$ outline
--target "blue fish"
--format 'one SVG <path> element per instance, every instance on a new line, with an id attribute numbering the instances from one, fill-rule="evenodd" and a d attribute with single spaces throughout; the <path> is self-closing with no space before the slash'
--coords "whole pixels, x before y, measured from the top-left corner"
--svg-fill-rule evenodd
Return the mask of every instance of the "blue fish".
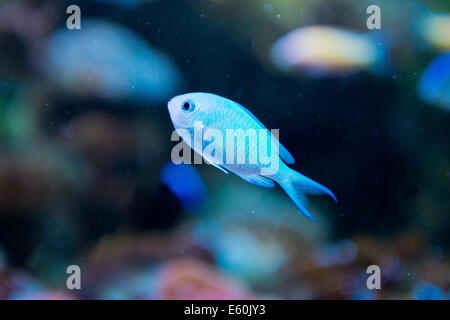
<path id="1" fill-rule="evenodd" d="M 316 221 L 308 210 L 306 195 L 328 195 L 337 201 L 335 195 L 327 188 L 290 168 L 285 164 L 292 164 L 296 161 L 288 150 L 278 142 L 277 138 L 248 110 L 236 102 L 214 94 L 206 93 L 188 93 L 172 98 L 168 103 L 168 110 L 176 131 L 186 144 L 204 158 L 210 164 L 226 173 L 232 172 L 250 183 L 267 188 L 273 188 L 276 182 L 282 187 L 304 215 Z M 230 132 L 235 133 L 240 130 L 247 134 L 246 139 L 234 145 L 234 139 L 228 139 Z M 259 157 L 256 161 L 250 161 L 252 146 L 256 146 Z M 258 132 L 260 137 L 252 144 L 249 132 Z M 263 161 L 262 152 L 267 154 L 267 150 L 271 155 L 271 162 Z M 247 161 L 227 161 L 236 160 L 235 151 L 238 156 L 243 153 Z M 196 131 L 200 127 L 202 136 L 201 143 L 197 143 Z M 215 147 L 214 152 L 207 152 L 214 140 Z M 208 135 L 215 137 L 210 139 L 205 138 L 211 131 L 215 134 Z M 265 144 L 269 149 L 262 150 Z M 218 149 L 221 145 L 223 150 Z"/>
<path id="2" fill-rule="evenodd" d="M 422 99 L 428 103 L 442 107 L 443 109 L 450 110 L 450 52 L 438 56 L 435 60 L 434 59 L 425 70 L 422 75 L 418 85 L 418 92 Z"/>
<path id="3" fill-rule="evenodd" d="M 150 46 L 146 41 L 124 26 L 110 22 L 104 19 L 90 18 L 83 18 L 82 29 L 73 32 L 65 27 L 50 36 L 45 49 L 44 70 L 58 86 L 70 92 L 82 95 L 86 94 L 114 100 L 132 99 L 147 105 L 164 101 L 172 95 L 171 91 L 180 88 L 182 76 L 169 57 Z"/>
<path id="4" fill-rule="evenodd" d="M 162 182 L 175 194 L 182 204 L 183 208 L 190 210 L 193 210 L 197 208 L 205 201 L 207 196 L 206 192 L 206 188 L 201 177 L 193 166 L 183 165 L 176 166 L 172 163 L 168 163 L 162 168 L 161 177 Z"/>

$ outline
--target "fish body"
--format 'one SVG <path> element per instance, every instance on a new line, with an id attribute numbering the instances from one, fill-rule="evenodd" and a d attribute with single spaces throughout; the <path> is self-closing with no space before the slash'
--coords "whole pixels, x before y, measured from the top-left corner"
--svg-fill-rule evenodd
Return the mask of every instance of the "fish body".
<path id="1" fill-rule="evenodd" d="M 418 84 L 418 93 L 421 98 L 428 103 L 438 106 L 447 111 L 450 111 L 450 52 L 447 52 L 440 55 L 431 62 L 424 71 Z"/>
<path id="2" fill-rule="evenodd" d="M 82 29 L 75 32 L 68 30 L 65 26 L 50 36 L 45 48 L 43 69 L 58 87 L 73 93 L 83 95 L 87 94 L 109 99 L 131 99 L 143 102 L 147 105 L 151 103 L 156 103 L 166 100 L 170 95 L 171 90 L 180 88 L 182 76 L 176 67 L 166 55 L 152 47 L 142 38 L 124 26 L 110 22 L 104 19 L 88 18 L 83 18 Z"/>
<path id="3" fill-rule="evenodd" d="M 417 27 L 419 33 L 428 45 L 441 51 L 448 51 L 450 48 L 450 14 L 436 13 L 432 12 L 428 12 L 419 19 Z"/>
<path id="4" fill-rule="evenodd" d="M 180 95 L 173 98 L 167 103 L 171 119 L 177 132 L 192 149 L 203 156 L 208 162 L 226 173 L 232 172 L 250 183 L 264 187 L 271 188 L 277 183 L 283 188 L 299 208 L 301 212 L 315 221 L 309 212 L 307 206 L 306 194 L 327 194 L 336 200 L 335 196 L 329 189 L 291 169 L 286 164 L 292 164 L 296 161 L 291 154 L 263 124 L 249 111 L 238 103 L 226 98 L 209 93 L 198 92 Z M 257 139 L 252 140 L 248 137 L 234 143 L 234 139 L 228 140 L 230 132 L 236 133 L 238 129 L 245 133 L 253 132 L 257 133 Z M 222 146 L 223 152 L 215 152 L 215 156 L 205 151 L 215 140 L 221 140 L 217 146 Z M 204 139 L 210 131 L 220 133 L 220 137 L 216 135 L 214 139 Z M 251 161 L 252 149 L 255 145 L 257 150 L 257 161 Z M 196 130 L 201 131 L 202 140 L 197 142 L 191 137 L 196 135 Z M 270 161 L 263 161 L 261 153 L 270 154 Z M 245 155 L 246 162 L 237 161 L 240 152 Z"/>
<path id="5" fill-rule="evenodd" d="M 334 27 L 316 25 L 318 26 L 308 26 L 299 28 L 292 31 L 283 36 L 275 42 L 272 48 L 271 53 L 272 60 L 276 67 L 283 71 L 300 70 L 311 75 L 323 75 L 344 73 L 355 70 L 375 66 L 379 69 L 382 65 L 381 61 L 385 60 L 387 50 L 384 44 L 378 39 L 374 32 L 364 34 Z"/>

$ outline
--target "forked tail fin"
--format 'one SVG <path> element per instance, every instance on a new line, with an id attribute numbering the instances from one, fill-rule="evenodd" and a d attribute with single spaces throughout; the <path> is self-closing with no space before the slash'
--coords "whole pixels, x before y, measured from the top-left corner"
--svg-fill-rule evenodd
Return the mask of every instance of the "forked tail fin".
<path id="1" fill-rule="evenodd" d="M 290 167 L 285 166 L 280 172 L 276 180 L 294 202 L 303 214 L 316 222 L 318 221 L 310 214 L 308 209 L 307 194 L 314 195 L 321 195 L 325 194 L 330 196 L 333 200 L 337 202 L 337 199 L 331 190 L 294 170 L 289 168 Z"/>

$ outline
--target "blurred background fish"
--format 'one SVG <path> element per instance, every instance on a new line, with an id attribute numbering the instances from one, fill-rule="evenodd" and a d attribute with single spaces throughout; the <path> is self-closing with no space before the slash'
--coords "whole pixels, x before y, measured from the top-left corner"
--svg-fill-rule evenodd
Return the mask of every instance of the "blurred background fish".
<path id="1" fill-rule="evenodd" d="M 206 187 L 205 186 L 202 178 L 193 165 L 183 164 L 176 165 L 170 162 L 163 167 L 161 171 L 161 181 L 175 194 L 186 210 L 195 209 L 203 205 L 207 197 Z"/>
<path id="2" fill-rule="evenodd" d="M 445 110 L 450 111 L 450 51 L 449 53 L 445 53 L 439 56 L 428 65 L 421 76 L 418 86 L 418 92 L 421 98 L 428 103 L 435 105 Z"/>
<path id="3" fill-rule="evenodd" d="M 171 93 L 176 92 L 181 82 L 181 76 L 171 60 L 163 54 L 152 48 L 143 40 L 122 26 L 102 20 L 83 19 L 83 28 L 74 33 L 66 28 L 63 28 L 52 35 L 46 46 L 44 68 L 49 77 L 53 79 L 55 84 L 68 91 L 83 94 L 90 94 L 113 99 L 135 99 L 147 104 L 166 100 Z"/>
<path id="4" fill-rule="evenodd" d="M 274 63 L 280 70 L 287 71 L 303 71 L 309 74 L 318 76 L 330 74 L 348 73 L 352 71 L 377 67 L 378 69 L 385 68 L 387 64 L 387 47 L 376 37 L 375 32 L 363 34 L 339 28 L 326 26 L 307 26 L 292 31 L 285 35 L 275 42 L 271 52 L 271 56 Z"/>
<path id="5" fill-rule="evenodd" d="M 430 13 L 425 14 L 419 19 L 418 24 L 418 30 L 426 44 L 440 51 L 446 51 L 450 50 L 450 14 L 436 13 Z"/>

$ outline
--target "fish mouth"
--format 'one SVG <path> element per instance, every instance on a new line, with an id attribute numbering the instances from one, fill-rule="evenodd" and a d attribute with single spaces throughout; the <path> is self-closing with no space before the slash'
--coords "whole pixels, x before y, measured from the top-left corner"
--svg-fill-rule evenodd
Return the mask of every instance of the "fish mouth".
<path id="1" fill-rule="evenodd" d="M 167 103 L 167 107 L 170 112 L 171 106 L 173 104 L 174 98 L 171 98 Z"/>
<path id="2" fill-rule="evenodd" d="M 175 113 L 176 115 L 175 108 L 175 102 L 174 97 L 167 102 L 167 109 L 170 117 L 173 123 L 175 124 Z"/>

